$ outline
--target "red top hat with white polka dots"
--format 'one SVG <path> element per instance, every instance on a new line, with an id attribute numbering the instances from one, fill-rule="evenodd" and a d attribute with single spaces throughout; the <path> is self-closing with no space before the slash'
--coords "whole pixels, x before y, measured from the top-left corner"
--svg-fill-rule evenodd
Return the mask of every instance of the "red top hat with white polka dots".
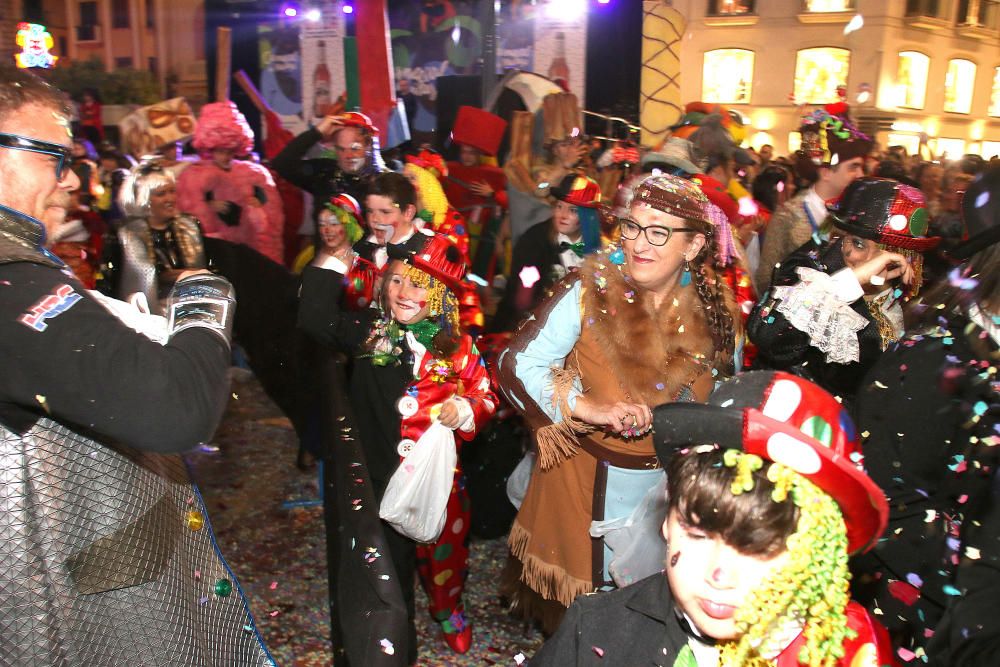
<path id="1" fill-rule="evenodd" d="M 676 403 L 662 405 L 654 409 L 654 445 L 660 461 L 665 462 L 678 450 L 700 444 L 717 444 L 722 447 L 742 450 L 783 465 L 804 476 L 834 499 L 843 513 L 850 553 L 867 551 L 887 527 L 888 505 L 885 495 L 862 469 L 863 460 L 854 425 L 846 410 L 830 394 L 811 382 L 785 372 L 755 371 L 740 375 L 722 384 L 711 396 L 708 404 Z"/>

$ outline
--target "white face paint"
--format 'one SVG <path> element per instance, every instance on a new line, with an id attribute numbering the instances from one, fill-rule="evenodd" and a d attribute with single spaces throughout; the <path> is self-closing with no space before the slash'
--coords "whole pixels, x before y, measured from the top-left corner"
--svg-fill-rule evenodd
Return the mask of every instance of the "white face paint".
<path id="1" fill-rule="evenodd" d="M 343 161 L 346 163 L 346 167 L 345 171 L 352 173 L 357 173 L 364 167 L 365 163 L 365 157 L 359 158 L 349 158 Z"/>
<path id="2" fill-rule="evenodd" d="M 412 205 L 404 213 L 395 202 L 383 195 L 367 195 L 366 202 L 367 222 L 375 237 L 377 244 L 382 245 L 393 242 L 394 237 L 402 238 L 413 229 L 412 214 Z"/>
<path id="3" fill-rule="evenodd" d="M 382 245 L 391 242 L 395 232 L 395 228 L 393 225 L 381 224 L 373 224 L 372 229 L 375 235 L 377 242 Z"/>

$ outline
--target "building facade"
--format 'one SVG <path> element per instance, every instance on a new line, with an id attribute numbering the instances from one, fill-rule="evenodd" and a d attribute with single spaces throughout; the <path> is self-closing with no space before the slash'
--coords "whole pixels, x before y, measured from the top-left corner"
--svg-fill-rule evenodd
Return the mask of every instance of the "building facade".
<path id="1" fill-rule="evenodd" d="M 1000 0 L 674 0 L 673 6 L 687 17 L 688 25 L 681 51 L 681 87 L 685 99 L 721 102 L 741 112 L 750 122 L 748 137 L 754 147 L 770 142 L 780 154 L 798 148 L 798 124 L 803 110 L 839 100 L 838 87 L 845 93 L 854 119 L 883 146 L 904 145 L 911 154 L 919 151 L 927 157 L 958 156 L 964 153 L 1000 156 Z"/>
<path id="2" fill-rule="evenodd" d="M 197 99 L 206 97 L 205 30 L 204 0 L 0 0 L 0 28 L 4 35 L 3 57 L 13 57 L 15 47 L 14 38 L 19 21 L 42 23 L 52 35 L 54 42 L 52 53 L 59 57 L 58 65 L 95 58 L 101 61 L 107 71 L 120 68 L 148 69 L 157 75 L 164 94 L 182 95 Z"/>

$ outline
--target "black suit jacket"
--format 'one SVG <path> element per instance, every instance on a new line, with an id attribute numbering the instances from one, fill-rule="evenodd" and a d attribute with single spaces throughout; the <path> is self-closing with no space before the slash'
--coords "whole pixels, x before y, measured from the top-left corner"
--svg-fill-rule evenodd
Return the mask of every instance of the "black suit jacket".
<path id="1" fill-rule="evenodd" d="M 570 607 L 559 628 L 530 662 L 530 667 L 568 667 L 572 666 L 623 667 L 672 666 L 679 652 L 687 643 L 687 635 L 683 632 L 673 609 L 672 596 L 664 573 L 658 573 L 632 585 L 611 592 L 580 596 Z"/>

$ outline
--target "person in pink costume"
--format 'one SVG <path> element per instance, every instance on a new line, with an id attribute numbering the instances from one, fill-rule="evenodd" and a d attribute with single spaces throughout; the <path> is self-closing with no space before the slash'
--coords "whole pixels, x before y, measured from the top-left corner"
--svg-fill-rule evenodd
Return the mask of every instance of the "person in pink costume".
<path id="1" fill-rule="evenodd" d="M 249 155 L 253 144 L 253 134 L 244 116 L 231 101 L 206 104 L 201 111 L 193 143 L 201 158 L 182 172 L 177 181 L 178 205 L 181 210 L 200 219 L 205 236 L 247 245 L 278 263 L 283 263 L 283 246 L 282 233 L 284 218 L 280 197 L 271 174 L 266 168 L 250 160 L 235 158 Z"/>

